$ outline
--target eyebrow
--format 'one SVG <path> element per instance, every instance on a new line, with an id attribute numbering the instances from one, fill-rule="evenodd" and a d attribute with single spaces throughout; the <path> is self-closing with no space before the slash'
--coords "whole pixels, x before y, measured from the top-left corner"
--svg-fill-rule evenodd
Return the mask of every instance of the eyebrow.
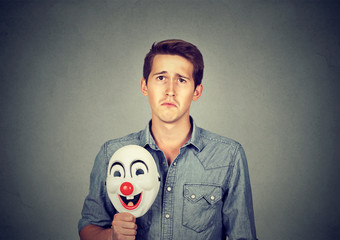
<path id="1" fill-rule="evenodd" d="M 190 78 L 179 74 L 177 74 L 178 77 L 183 78 L 190 80 Z"/>
<path id="2" fill-rule="evenodd" d="M 163 74 L 167 74 L 169 72 L 165 71 L 160 71 L 162 72 L 155 73 L 151 76 L 154 76 Z M 177 73 L 176 75 L 181 78 L 184 78 L 190 80 L 190 77 L 187 77 Z"/>
<path id="3" fill-rule="evenodd" d="M 159 74 L 165 74 L 169 72 L 166 71 L 160 71 L 162 72 L 155 73 L 151 76 L 161 75 Z"/>

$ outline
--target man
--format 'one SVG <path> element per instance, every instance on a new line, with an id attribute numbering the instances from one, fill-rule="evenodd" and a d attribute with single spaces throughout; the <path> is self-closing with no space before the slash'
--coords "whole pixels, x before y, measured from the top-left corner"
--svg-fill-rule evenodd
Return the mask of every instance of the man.
<path id="1" fill-rule="evenodd" d="M 150 51 L 145 57 L 141 90 L 143 94 L 148 97 L 152 112 L 152 119 L 145 129 L 122 138 L 109 141 L 103 145 L 95 161 L 91 175 L 90 188 L 89 194 L 85 200 L 81 218 L 78 226 L 81 239 L 199 239 L 233 239 L 256 240 L 251 190 L 245 154 L 240 144 L 232 140 L 207 131 L 196 126 L 194 121 L 190 116 L 190 110 L 191 102 L 199 99 L 202 93 L 203 88 L 201 83 L 204 65 L 202 56 L 199 50 L 192 44 L 181 40 L 166 40 L 153 45 Z M 149 151 L 155 159 L 161 178 L 161 188 L 153 205 L 145 215 L 136 219 L 130 213 L 117 213 L 109 200 L 105 186 L 106 173 L 108 162 L 115 151 L 121 147 L 130 144 L 140 145 Z"/>

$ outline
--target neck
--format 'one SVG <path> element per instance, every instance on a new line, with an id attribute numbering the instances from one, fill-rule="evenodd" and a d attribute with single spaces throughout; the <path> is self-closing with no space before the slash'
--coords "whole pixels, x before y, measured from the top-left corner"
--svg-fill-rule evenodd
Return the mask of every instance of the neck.
<path id="1" fill-rule="evenodd" d="M 190 119 L 189 117 L 184 121 L 173 123 L 165 123 L 158 120 L 154 118 L 152 120 L 152 124 L 151 128 L 152 134 L 157 145 L 165 154 L 169 164 L 174 160 L 179 153 L 180 148 L 190 139 L 191 135 L 191 126 Z"/>

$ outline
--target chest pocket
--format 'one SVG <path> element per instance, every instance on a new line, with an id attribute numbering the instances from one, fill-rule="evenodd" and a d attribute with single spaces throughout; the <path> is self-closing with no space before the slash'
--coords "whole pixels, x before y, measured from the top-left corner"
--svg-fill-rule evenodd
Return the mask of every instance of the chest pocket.
<path id="1" fill-rule="evenodd" d="M 222 200 L 221 202 L 222 194 L 222 188 L 218 186 L 213 185 L 195 184 L 184 184 L 183 216 L 182 222 L 183 226 L 191 229 L 197 232 L 201 232 L 205 230 L 210 226 L 217 222 L 221 217 L 221 212 Z M 221 221 L 218 222 L 221 224 Z"/>

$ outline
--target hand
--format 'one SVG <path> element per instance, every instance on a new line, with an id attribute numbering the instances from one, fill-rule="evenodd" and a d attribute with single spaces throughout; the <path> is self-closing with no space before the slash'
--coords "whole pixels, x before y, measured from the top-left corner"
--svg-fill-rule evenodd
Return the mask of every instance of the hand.
<path id="1" fill-rule="evenodd" d="M 132 214 L 128 213 L 124 212 L 126 213 L 118 213 L 114 215 L 114 218 L 112 222 L 112 239 L 115 240 L 126 240 L 135 239 L 135 237 L 137 233 L 137 225 L 135 224 L 136 220 L 136 219 Z"/>

